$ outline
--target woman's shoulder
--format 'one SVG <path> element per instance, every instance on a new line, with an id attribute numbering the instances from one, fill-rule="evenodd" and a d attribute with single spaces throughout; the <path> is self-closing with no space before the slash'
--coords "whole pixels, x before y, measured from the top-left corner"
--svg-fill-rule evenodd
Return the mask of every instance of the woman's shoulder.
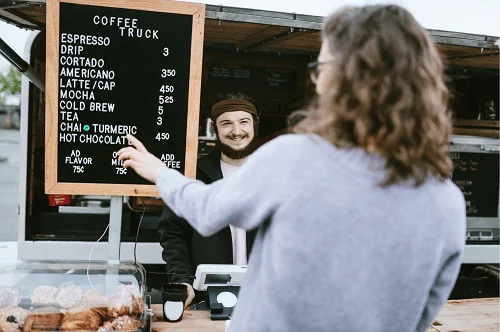
<path id="1" fill-rule="evenodd" d="M 432 179 L 433 186 L 432 187 L 436 188 L 435 192 L 435 196 L 442 198 L 438 201 L 443 202 L 447 202 L 446 206 L 450 206 L 458 209 L 462 208 L 465 209 L 465 199 L 463 193 L 458 186 L 449 179 L 442 181 L 436 179 Z"/>
<path id="2" fill-rule="evenodd" d="M 294 134 L 285 134 L 277 137 L 259 147 L 250 157 L 248 163 L 252 164 L 255 161 L 261 164 L 263 160 L 267 165 L 271 164 L 278 166 L 285 164 L 292 164 L 298 160 L 303 159 L 308 157 L 314 148 L 315 141 L 316 139 L 310 135 Z"/>
<path id="3" fill-rule="evenodd" d="M 295 150 L 304 148 L 307 149 L 313 146 L 316 146 L 328 143 L 326 140 L 319 136 L 314 134 L 285 134 L 277 137 L 263 145 L 260 149 L 264 148 L 267 149 L 291 149 Z"/>
<path id="4" fill-rule="evenodd" d="M 457 236 L 463 236 L 466 225 L 466 204 L 464 196 L 461 190 L 450 180 L 440 181 L 438 179 L 435 179 L 428 181 L 430 185 L 426 185 L 428 189 L 426 193 L 428 206 L 426 207 L 429 209 L 436 212 L 435 215 L 439 220 L 441 225 L 449 230 L 453 229 L 457 232 Z"/>

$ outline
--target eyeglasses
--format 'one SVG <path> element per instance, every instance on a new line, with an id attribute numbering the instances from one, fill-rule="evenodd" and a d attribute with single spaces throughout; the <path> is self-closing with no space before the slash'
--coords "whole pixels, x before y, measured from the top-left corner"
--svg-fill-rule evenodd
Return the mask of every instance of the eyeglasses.
<path id="1" fill-rule="evenodd" d="M 307 66 L 307 67 L 310 71 L 310 78 L 312 83 L 316 85 L 317 79 L 321 70 L 321 66 L 327 64 L 334 62 L 331 59 L 330 61 L 320 62 L 317 61 L 308 63 Z"/>

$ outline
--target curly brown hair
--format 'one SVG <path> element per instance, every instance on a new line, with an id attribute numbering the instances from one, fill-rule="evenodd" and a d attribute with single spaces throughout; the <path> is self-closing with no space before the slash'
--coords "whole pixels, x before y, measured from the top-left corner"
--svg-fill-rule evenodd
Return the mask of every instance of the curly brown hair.
<path id="1" fill-rule="evenodd" d="M 361 147 L 370 152 L 370 145 L 385 158 L 388 175 L 381 185 L 386 186 L 408 180 L 417 188 L 431 176 L 437 176 L 441 181 L 450 176 L 453 166 L 449 154 L 449 141 L 451 133 L 451 112 L 447 109 L 448 91 L 445 85 L 444 70 L 440 56 L 427 33 L 405 9 L 395 5 L 382 6 L 373 5 L 361 7 L 345 7 L 327 18 L 322 35 L 327 44 L 334 61 L 328 62 L 331 86 L 325 94 L 318 96 L 307 117 L 293 128 L 294 133 L 315 133 L 327 139 L 338 148 Z"/>

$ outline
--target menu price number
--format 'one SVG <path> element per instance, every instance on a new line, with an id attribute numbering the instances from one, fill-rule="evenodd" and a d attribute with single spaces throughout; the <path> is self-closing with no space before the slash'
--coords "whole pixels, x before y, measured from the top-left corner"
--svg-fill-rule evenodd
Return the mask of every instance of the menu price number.
<path id="1" fill-rule="evenodd" d="M 73 166 L 73 173 L 80 174 L 84 173 L 84 166 Z"/>
<path id="2" fill-rule="evenodd" d="M 174 102 L 174 97 L 172 96 L 168 96 L 160 95 L 158 101 L 160 105 L 159 107 L 158 105 L 158 113 L 157 122 L 156 122 L 158 126 L 162 125 L 163 121 L 161 115 L 163 115 L 164 111 L 163 106 L 161 105 L 169 104 L 173 104 Z M 174 86 L 170 85 L 162 85 L 159 90 L 159 92 L 164 93 L 173 93 L 175 89 L 174 90 Z"/>
<path id="3" fill-rule="evenodd" d="M 170 93 L 174 92 L 174 86 L 170 85 L 162 85 L 159 90 L 160 92 L 165 93 Z"/>
<path id="4" fill-rule="evenodd" d="M 119 175 L 126 175 L 127 173 L 127 169 L 122 167 L 116 167 L 116 174 Z"/>
<path id="5" fill-rule="evenodd" d="M 159 99 L 159 104 L 172 104 L 174 101 L 173 96 L 161 96 L 160 94 Z"/>
<path id="6" fill-rule="evenodd" d="M 161 116 L 164 110 L 162 105 L 169 104 L 174 104 L 174 97 L 170 95 L 164 96 L 166 95 L 160 95 L 158 101 L 159 105 L 158 110 L 158 116 L 156 120 L 156 124 L 160 127 L 163 123 L 163 119 Z M 175 69 L 162 69 L 161 74 L 161 78 L 175 77 L 176 73 Z M 159 91 L 162 93 L 173 93 L 175 87 L 171 85 L 162 85 Z M 169 48 L 164 48 L 163 52 L 164 56 L 168 56 L 169 52 Z M 157 140 L 164 140 L 163 135 L 157 136 Z"/>
<path id="7" fill-rule="evenodd" d="M 157 133 L 156 137 L 154 138 L 158 141 L 169 140 L 170 136 L 169 133 Z"/>
<path id="8" fill-rule="evenodd" d="M 163 115 L 164 111 L 163 106 L 159 105 L 161 106 L 158 106 L 158 115 Z M 157 124 L 158 126 L 162 125 L 162 118 L 163 117 L 159 116 L 157 118 Z"/>
<path id="9" fill-rule="evenodd" d="M 163 78 L 171 77 L 175 77 L 176 75 L 176 73 L 175 69 L 162 69 L 161 76 Z"/>

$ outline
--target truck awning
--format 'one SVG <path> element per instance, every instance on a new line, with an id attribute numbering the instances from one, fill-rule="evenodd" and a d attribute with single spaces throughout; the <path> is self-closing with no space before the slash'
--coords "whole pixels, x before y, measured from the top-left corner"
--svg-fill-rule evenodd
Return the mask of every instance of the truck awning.
<path id="1" fill-rule="evenodd" d="M 306 15 L 231 7 L 206 5 L 205 42 L 206 46 L 246 52 L 267 52 L 316 56 L 320 49 L 321 39 L 320 33 L 323 17 Z M 499 56 L 499 48 L 494 44 L 500 37 L 435 30 L 428 30 L 433 40 L 437 44 L 447 64 L 451 66 L 469 67 L 498 70 Z M 44 30 L 46 25 L 46 0 L 23 0 L 19 1 L 5 0 L 0 0 L 0 19 L 22 28 L 34 30 Z"/>

